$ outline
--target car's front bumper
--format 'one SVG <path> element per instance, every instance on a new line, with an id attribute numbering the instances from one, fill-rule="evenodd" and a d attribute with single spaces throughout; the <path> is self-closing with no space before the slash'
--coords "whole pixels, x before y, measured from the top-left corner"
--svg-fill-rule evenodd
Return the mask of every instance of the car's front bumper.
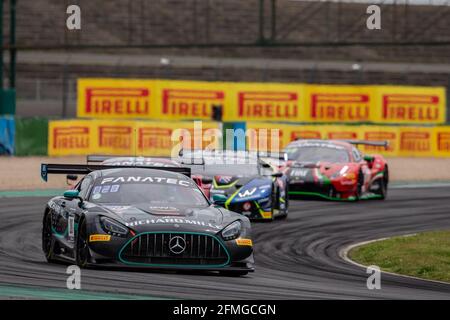
<path id="1" fill-rule="evenodd" d="M 216 235 L 198 232 L 183 232 L 170 230 L 172 231 L 156 231 L 142 232 L 128 238 L 111 237 L 109 241 L 88 243 L 93 263 L 105 266 L 109 265 L 156 269 L 181 270 L 208 270 L 212 271 L 237 269 L 241 270 L 252 271 L 254 262 L 253 255 L 253 244 L 251 239 L 241 238 L 225 241 Z M 171 236 L 181 236 L 186 242 L 186 250 L 177 255 L 170 251 L 169 244 Z M 159 248 L 153 249 L 154 243 Z"/>

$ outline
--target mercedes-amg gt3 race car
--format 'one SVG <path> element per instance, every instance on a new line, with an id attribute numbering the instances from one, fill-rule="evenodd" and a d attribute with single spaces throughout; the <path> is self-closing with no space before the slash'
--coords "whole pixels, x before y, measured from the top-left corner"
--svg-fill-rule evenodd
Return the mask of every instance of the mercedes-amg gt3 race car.
<path id="1" fill-rule="evenodd" d="M 280 172 L 277 167 L 263 158 L 257 157 L 250 161 L 247 155 L 243 161 L 235 161 L 241 156 L 237 154 L 231 155 L 228 151 L 228 156 L 219 160 L 217 157 L 204 157 L 202 160 L 204 163 L 190 166 L 194 175 L 203 181 L 211 182 L 209 191 L 211 200 L 215 203 L 223 206 L 227 209 L 243 214 L 253 220 L 263 219 L 264 220 L 273 220 L 278 217 L 283 218 L 287 217 L 289 204 L 287 194 L 287 176 Z"/>
<path id="2" fill-rule="evenodd" d="M 253 252 L 249 219 L 211 203 L 204 195 L 193 180 L 189 178 L 190 169 L 179 167 L 126 167 L 99 165 L 77 165 L 41 164 L 41 175 L 46 181 L 48 174 L 76 174 L 85 175 L 74 189 L 66 191 L 64 195 L 53 198 L 47 203 L 44 214 L 42 236 L 42 247 L 48 261 L 61 260 L 69 261 L 82 267 L 94 265 L 111 266 L 126 266 L 165 269 L 188 269 L 216 271 L 230 275 L 244 275 L 253 270 Z"/>
<path id="3" fill-rule="evenodd" d="M 289 187 L 289 196 L 319 197 L 331 200 L 344 200 L 353 201 L 361 199 L 386 199 L 389 179 L 388 165 L 382 155 L 364 155 L 354 146 L 361 144 L 381 147 L 387 147 L 387 141 L 376 141 L 350 140 L 346 141 L 330 140 L 296 140 L 287 145 L 285 149 L 288 159 L 283 170 L 288 175 Z"/>

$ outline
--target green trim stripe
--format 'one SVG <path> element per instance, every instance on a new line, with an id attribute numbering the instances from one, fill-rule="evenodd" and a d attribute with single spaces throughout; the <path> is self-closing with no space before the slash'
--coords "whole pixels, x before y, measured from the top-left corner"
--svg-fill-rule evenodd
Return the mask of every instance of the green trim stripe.
<path id="1" fill-rule="evenodd" d="M 64 190 L 56 189 L 45 189 L 43 190 L 29 190 L 7 191 L 0 191 L 0 198 L 5 198 L 24 197 L 51 197 L 63 194 Z"/>
<path id="2" fill-rule="evenodd" d="M 109 293 L 105 292 L 92 292 L 84 290 L 74 290 L 53 288 L 31 287 L 5 286 L 0 286 L 0 299 L 10 298 L 17 299 L 63 300 L 165 300 L 165 298 L 148 296 L 133 295 Z"/>

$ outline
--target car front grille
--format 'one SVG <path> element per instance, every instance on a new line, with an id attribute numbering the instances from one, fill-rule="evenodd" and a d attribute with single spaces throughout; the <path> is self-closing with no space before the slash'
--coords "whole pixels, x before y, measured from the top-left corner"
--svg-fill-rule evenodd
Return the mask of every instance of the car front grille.
<path id="1" fill-rule="evenodd" d="M 200 266 L 223 266 L 229 263 L 229 255 L 226 249 L 220 241 L 215 237 L 207 234 L 191 233 L 148 232 L 137 235 L 123 247 L 119 254 L 120 259 L 125 263 L 155 265 L 172 265 L 177 266 L 181 265 Z"/>

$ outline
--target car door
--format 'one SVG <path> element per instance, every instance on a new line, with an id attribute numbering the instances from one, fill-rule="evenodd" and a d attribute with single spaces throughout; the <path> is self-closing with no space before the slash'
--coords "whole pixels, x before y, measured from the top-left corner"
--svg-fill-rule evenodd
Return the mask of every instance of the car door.
<path id="1" fill-rule="evenodd" d="M 63 199 L 64 203 L 63 210 L 67 225 L 66 240 L 69 247 L 74 248 L 76 231 L 78 226 L 79 219 L 83 210 L 80 206 L 80 199 Z M 82 179 L 75 189 L 79 191 L 79 195 L 83 200 L 87 198 L 91 187 L 93 179 L 88 175 Z"/>

